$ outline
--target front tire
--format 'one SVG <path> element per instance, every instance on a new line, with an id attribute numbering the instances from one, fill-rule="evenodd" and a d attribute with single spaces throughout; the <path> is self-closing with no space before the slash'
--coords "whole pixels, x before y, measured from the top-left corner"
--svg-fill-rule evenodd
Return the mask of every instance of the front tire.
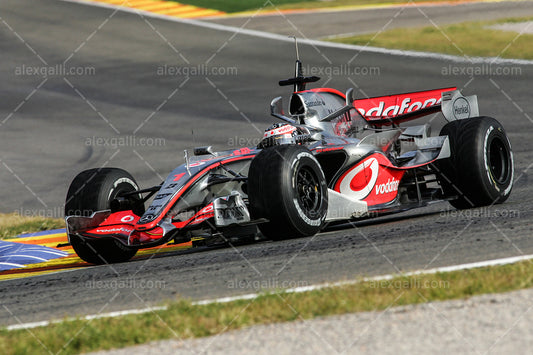
<path id="1" fill-rule="evenodd" d="M 502 203 L 509 197 L 513 185 L 514 165 L 511 145 L 503 127 L 498 121 L 490 117 L 477 117 L 469 119 L 453 121 L 446 124 L 441 131 L 440 136 L 448 136 L 450 141 L 451 157 L 437 162 L 440 174 L 441 185 L 446 196 L 458 196 L 458 198 L 450 201 L 453 206 L 460 209 L 485 206 Z"/>
<path id="2" fill-rule="evenodd" d="M 107 210 L 111 208 L 111 202 L 122 193 L 134 191 L 138 190 L 138 186 L 134 179 L 129 173 L 124 170 L 116 168 L 99 168 L 84 171 L 77 175 L 70 185 L 66 198 L 65 211 L 65 216 L 83 216 L 87 217 L 96 211 Z M 132 258 L 136 254 L 137 249 L 127 247 L 117 240 L 113 239 L 88 239 L 82 238 L 76 235 L 69 235 L 70 242 L 74 250 L 80 258 L 87 262 L 94 264 L 106 264 L 126 261 Z"/>
<path id="3" fill-rule="evenodd" d="M 260 224 L 259 229 L 267 238 L 278 240 L 294 237 L 312 236 L 320 231 L 326 218 L 328 202 L 327 187 L 324 175 L 318 162 L 309 150 L 305 147 L 292 145 L 282 145 L 263 149 L 251 162 L 248 179 L 248 191 L 250 206 L 250 212 L 253 218 L 267 218 L 269 222 Z"/>

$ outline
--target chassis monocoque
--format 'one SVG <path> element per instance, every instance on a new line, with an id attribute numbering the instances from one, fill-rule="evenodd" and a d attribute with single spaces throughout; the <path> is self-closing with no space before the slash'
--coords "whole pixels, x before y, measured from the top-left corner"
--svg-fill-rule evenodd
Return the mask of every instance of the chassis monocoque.
<path id="1" fill-rule="evenodd" d="M 281 97 L 271 102 L 271 114 L 283 121 L 268 128 L 259 146 L 214 153 L 210 147 L 195 148 L 193 157 L 185 157 L 185 163 L 175 168 L 160 185 L 140 190 L 135 180 L 127 171 L 116 168 L 99 168 L 83 171 L 73 180 L 67 194 L 65 213 L 69 241 L 78 255 L 87 262 L 98 264 L 126 261 L 133 257 L 138 250 L 170 242 L 185 242 L 196 238 L 204 240 L 226 240 L 262 234 L 266 238 L 279 239 L 314 235 L 330 223 L 370 217 L 424 206 L 435 201 L 448 200 L 454 206 L 461 209 L 501 203 L 509 197 L 513 182 L 513 158 L 510 144 L 502 125 L 495 119 L 479 115 L 476 96 L 465 97 L 455 87 L 355 100 L 351 89 L 344 93 L 328 88 L 305 89 L 306 84 L 320 78 L 303 76 L 301 62 L 296 60 L 296 77 L 281 81 L 279 85 L 293 85 L 288 114 L 284 113 Z M 441 111 L 447 122 L 437 136 L 431 136 L 429 125 L 400 127 L 401 123 Z"/>

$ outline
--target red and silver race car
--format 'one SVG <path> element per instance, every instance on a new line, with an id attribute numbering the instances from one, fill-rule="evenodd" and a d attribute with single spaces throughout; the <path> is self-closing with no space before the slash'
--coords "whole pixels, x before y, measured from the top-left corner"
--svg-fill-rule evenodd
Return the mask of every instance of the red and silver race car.
<path id="1" fill-rule="evenodd" d="M 476 96 L 465 97 L 455 87 L 354 100 L 352 88 L 345 93 L 329 88 L 306 89 L 306 84 L 320 79 L 303 75 L 301 62 L 296 60 L 296 77 L 280 81 L 280 85 L 292 85 L 294 89 L 285 114 L 280 96 L 271 102 L 271 114 L 283 121 L 268 128 L 258 146 L 214 153 L 211 147 L 194 148 L 194 156 L 185 156 L 185 163 L 175 168 L 160 185 L 140 190 L 132 175 L 119 168 L 100 168 L 83 171 L 73 180 L 68 191 L 65 208 L 66 222 L 70 244 L 83 260 L 97 264 L 126 261 L 133 257 L 138 250 L 171 242 L 179 243 L 194 240 L 231 240 L 260 235 L 272 239 L 280 239 L 315 235 L 331 223 L 370 217 L 424 206 L 436 201 L 448 200 L 454 206 L 461 209 L 502 203 L 509 197 L 513 183 L 513 157 L 510 143 L 501 124 L 493 118 L 479 115 Z M 437 136 L 431 136 L 429 124 L 400 128 L 401 123 L 439 112 L 448 121 Z"/>

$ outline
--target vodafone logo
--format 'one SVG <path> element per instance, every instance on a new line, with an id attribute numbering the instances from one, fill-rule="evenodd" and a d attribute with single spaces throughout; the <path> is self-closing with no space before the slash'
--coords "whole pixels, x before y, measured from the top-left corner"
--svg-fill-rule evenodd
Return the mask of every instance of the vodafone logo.
<path id="1" fill-rule="evenodd" d="M 263 138 L 268 138 L 274 136 L 286 134 L 290 134 L 297 130 L 294 126 L 292 126 L 287 124 L 277 128 L 265 132 Z"/>
<path id="2" fill-rule="evenodd" d="M 389 193 L 398 191 L 399 184 L 400 182 L 393 177 L 394 178 L 388 180 L 387 183 L 379 184 L 376 187 L 376 195 L 383 194 L 387 194 Z"/>
<path id="3" fill-rule="evenodd" d="M 132 232 L 134 230 L 130 228 L 118 227 L 114 227 L 116 228 L 102 228 L 96 229 L 96 233 L 104 234 L 119 233 L 124 233 L 128 234 Z"/>
<path id="4" fill-rule="evenodd" d="M 374 186 L 378 177 L 379 169 L 379 164 L 376 158 L 371 158 L 366 160 L 362 163 L 356 166 L 345 175 L 340 182 L 339 189 L 340 193 L 345 194 L 350 197 L 359 200 L 361 200 L 368 196 L 373 189 Z"/>
<path id="5" fill-rule="evenodd" d="M 214 211 L 214 207 L 212 203 L 208 205 L 198 212 L 198 215 L 209 213 Z"/>
<path id="6" fill-rule="evenodd" d="M 400 115 L 405 113 L 409 113 L 415 111 L 441 103 L 441 98 L 430 98 L 423 101 L 412 101 L 412 99 L 407 97 L 403 99 L 399 105 L 392 105 L 385 107 L 386 103 L 385 101 L 380 101 L 378 106 L 372 107 L 366 110 L 366 112 L 364 108 L 358 108 L 358 111 L 364 116 L 369 117 L 392 117 Z"/>
<path id="7" fill-rule="evenodd" d="M 121 222 L 127 223 L 130 222 L 131 222 L 136 218 L 132 217 L 134 216 L 129 215 L 125 216 L 121 218 Z"/>

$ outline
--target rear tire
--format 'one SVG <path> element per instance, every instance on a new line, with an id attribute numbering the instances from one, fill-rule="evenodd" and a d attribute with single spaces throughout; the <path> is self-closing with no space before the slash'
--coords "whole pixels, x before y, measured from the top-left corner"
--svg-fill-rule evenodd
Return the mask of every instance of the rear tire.
<path id="1" fill-rule="evenodd" d="M 67 194 L 65 208 L 65 216 L 83 216 L 87 217 L 98 211 L 110 209 L 110 203 L 121 193 L 138 190 L 138 186 L 134 179 L 129 173 L 124 170 L 116 168 L 100 168 L 87 170 L 82 172 L 75 177 L 70 186 Z M 87 239 L 74 235 L 69 235 L 70 242 L 74 250 L 80 258 L 87 262 L 94 264 L 106 264 L 126 261 L 132 258 L 136 254 L 137 249 L 127 247 L 117 240 L 113 239 Z"/>
<path id="2" fill-rule="evenodd" d="M 267 238 L 278 240 L 295 237 L 311 236 L 319 232 L 323 225 L 326 217 L 328 203 L 327 186 L 323 172 L 318 162 L 309 150 L 305 147 L 292 145 L 282 145 L 263 149 L 251 162 L 248 179 L 248 191 L 250 206 L 250 212 L 253 218 L 267 218 L 269 222 L 260 224 L 259 229 Z"/>
<path id="3" fill-rule="evenodd" d="M 502 203 L 508 198 L 512 189 L 514 169 L 513 156 L 510 143 L 503 127 L 498 121 L 490 117 L 477 117 L 469 119 L 453 121 L 446 124 L 441 131 L 440 135 L 449 137 L 451 153 L 451 157 L 437 161 L 437 166 L 440 172 L 440 179 L 445 195 L 450 196 L 458 196 L 458 198 L 450 201 L 453 206 L 460 209 L 485 206 Z"/>

